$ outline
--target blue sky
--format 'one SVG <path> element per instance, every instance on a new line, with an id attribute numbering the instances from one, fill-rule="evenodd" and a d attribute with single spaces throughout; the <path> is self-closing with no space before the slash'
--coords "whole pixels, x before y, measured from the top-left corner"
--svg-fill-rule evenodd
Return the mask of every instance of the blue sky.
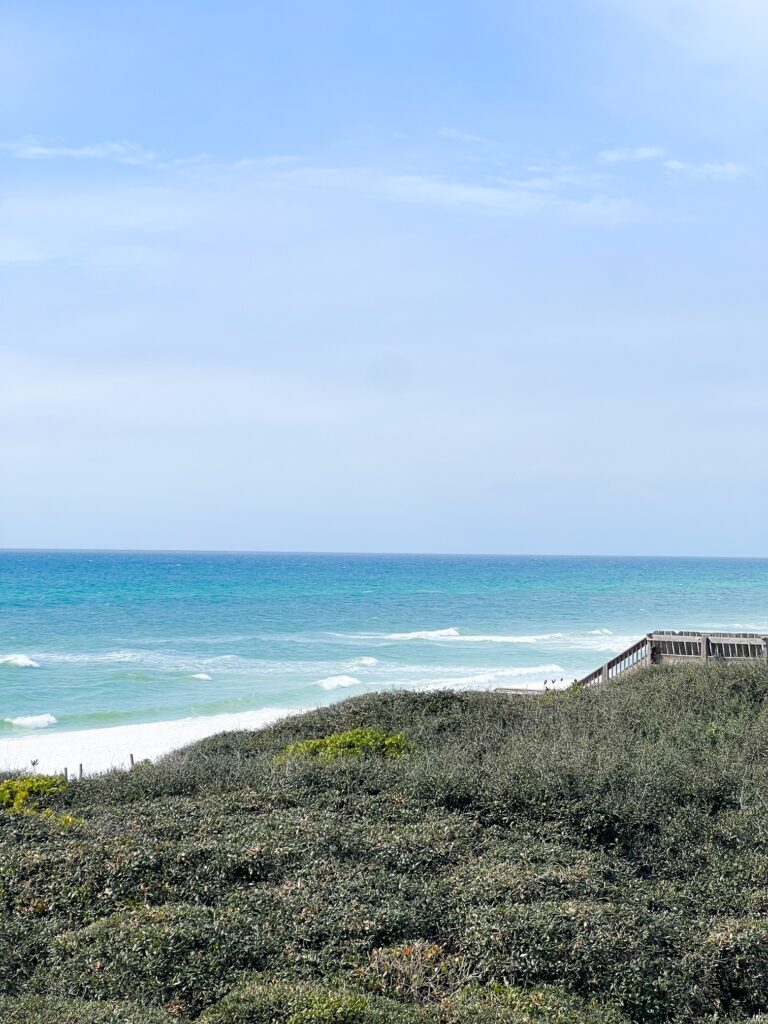
<path id="1" fill-rule="evenodd" d="M 768 6 L 756 0 L 559 0 L 536 2 L 198 2 L 25 2 L 0 10 L 0 457 L 3 465 L 0 546 L 766 555 L 768 311 L 765 190 L 768 173 Z"/>

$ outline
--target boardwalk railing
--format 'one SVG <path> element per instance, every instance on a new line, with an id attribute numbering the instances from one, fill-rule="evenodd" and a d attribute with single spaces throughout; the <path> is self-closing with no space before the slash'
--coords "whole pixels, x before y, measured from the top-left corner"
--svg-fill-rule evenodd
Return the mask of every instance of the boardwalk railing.
<path id="1" fill-rule="evenodd" d="M 768 663 L 768 637 L 753 633 L 725 633 L 679 632 L 662 630 L 651 632 L 631 646 L 579 681 L 579 685 L 591 686 L 622 676 L 639 668 L 662 662 L 685 662 L 714 659 L 727 660 L 749 660 L 760 659 Z"/>

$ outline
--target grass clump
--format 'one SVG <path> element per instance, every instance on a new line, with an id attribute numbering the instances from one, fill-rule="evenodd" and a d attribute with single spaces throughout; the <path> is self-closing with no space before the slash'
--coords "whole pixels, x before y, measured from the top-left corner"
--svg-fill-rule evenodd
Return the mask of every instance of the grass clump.
<path id="1" fill-rule="evenodd" d="M 439 1000 L 450 991 L 459 991 L 473 979 L 464 956 L 450 953 L 439 943 L 421 940 L 392 947 L 376 949 L 371 955 L 370 963 L 359 972 L 361 983 L 372 990 L 401 998 L 419 1001 Z"/>
<path id="2" fill-rule="evenodd" d="M 373 727 L 360 727 L 320 738 L 303 740 L 288 745 L 282 754 L 275 759 L 278 763 L 305 758 L 313 758 L 327 763 L 342 758 L 359 758 L 375 755 L 392 758 L 400 757 L 409 751 L 411 746 L 402 733 L 389 733 Z"/>

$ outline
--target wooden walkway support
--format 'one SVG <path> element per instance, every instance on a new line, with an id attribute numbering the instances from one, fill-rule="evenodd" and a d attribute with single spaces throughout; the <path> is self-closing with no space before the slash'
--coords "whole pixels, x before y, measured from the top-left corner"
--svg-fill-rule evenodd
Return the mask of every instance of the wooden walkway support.
<path id="1" fill-rule="evenodd" d="M 591 686 L 611 680 L 640 668 L 663 662 L 685 662 L 715 659 L 744 661 L 759 659 L 768 663 L 768 637 L 753 633 L 730 633 L 712 632 L 708 633 L 688 631 L 680 632 L 660 630 L 650 633 L 591 673 L 577 682 L 581 686 Z"/>

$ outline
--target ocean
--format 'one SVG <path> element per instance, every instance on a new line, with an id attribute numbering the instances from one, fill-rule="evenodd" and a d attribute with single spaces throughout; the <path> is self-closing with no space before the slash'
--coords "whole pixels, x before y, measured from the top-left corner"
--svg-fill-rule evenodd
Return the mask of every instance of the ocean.
<path id="1" fill-rule="evenodd" d="M 566 683 L 599 665 L 653 627 L 768 631 L 768 559 L 425 556 L 218 553 L 4 552 L 0 554 L 0 742 L 24 736 L 203 718 L 311 708 L 357 694 L 398 688 L 425 690 L 447 687 L 474 689 Z"/>

